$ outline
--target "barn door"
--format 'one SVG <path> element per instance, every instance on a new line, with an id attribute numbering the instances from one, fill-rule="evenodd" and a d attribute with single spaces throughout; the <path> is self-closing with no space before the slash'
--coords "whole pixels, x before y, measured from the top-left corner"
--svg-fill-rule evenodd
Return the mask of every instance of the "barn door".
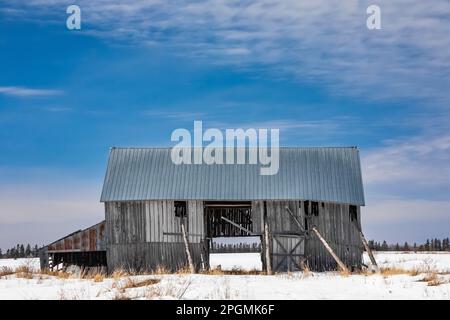
<path id="1" fill-rule="evenodd" d="M 272 238 L 272 257 L 272 267 L 274 272 L 297 271 L 302 270 L 303 266 L 304 258 L 304 236 L 297 235 L 295 236 L 276 234 L 274 234 Z"/>
<path id="2" fill-rule="evenodd" d="M 272 261 L 272 270 L 276 272 L 297 271 L 302 269 L 305 257 L 305 239 L 306 235 L 304 229 L 304 214 L 300 207 L 300 201 L 267 201 L 267 216 L 271 237 Z"/>

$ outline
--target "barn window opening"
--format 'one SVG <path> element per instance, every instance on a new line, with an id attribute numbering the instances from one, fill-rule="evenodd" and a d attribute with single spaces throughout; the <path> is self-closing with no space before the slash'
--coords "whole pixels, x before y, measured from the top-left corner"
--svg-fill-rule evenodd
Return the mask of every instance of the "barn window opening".
<path id="1" fill-rule="evenodd" d="M 351 221 L 354 222 L 352 221 L 357 221 L 357 207 L 353 205 L 350 205 L 349 208 L 349 216 Z"/>
<path id="2" fill-rule="evenodd" d="M 315 216 L 318 216 L 319 214 L 319 207 L 318 202 L 311 202 L 311 214 Z"/>
<path id="3" fill-rule="evenodd" d="M 174 206 L 175 216 L 177 217 L 184 218 L 187 216 L 186 201 L 176 201 L 174 202 Z"/>

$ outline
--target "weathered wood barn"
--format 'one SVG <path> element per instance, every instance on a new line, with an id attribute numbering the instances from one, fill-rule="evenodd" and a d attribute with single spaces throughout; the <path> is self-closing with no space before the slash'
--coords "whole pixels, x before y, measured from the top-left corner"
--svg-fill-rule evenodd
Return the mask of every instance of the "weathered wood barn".
<path id="1" fill-rule="evenodd" d="M 41 249 L 41 267 L 74 264 L 84 266 L 107 265 L 109 271 L 119 268 L 139 270 L 150 270 L 159 267 L 175 270 L 190 265 L 191 269 L 209 268 L 209 254 L 220 252 L 260 252 L 263 267 L 268 271 L 298 270 L 307 267 L 319 271 L 341 268 L 357 268 L 361 267 L 364 239 L 361 232 L 360 207 L 365 205 L 358 148 L 279 148 L 279 172 L 274 175 L 260 175 L 260 165 L 250 164 L 174 164 L 171 160 L 171 148 L 111 148 L 101 199 L 105 206 L 105 221 L 84 230 L 77 231 Z M 224 240 L 237 240 L 238 245 L 219 244 Z M 246 245 L 250 238 L 259 240 L 256 244 Z"/>
<path id="2" fill-rule="evenodd" d="M 348 267 L 361 267 L 363 247 L 360 236 L 361 222 L 360 207 L 365 205 L 358 148 L 344 148 L 280 148 L 278 175 L 260 175 L 259 165 L 249 164 L 172 164 L 170 148 L 111 148 L 101 199 L 105 205 L 106 257 L 109 271 L 121 267 L 139 270 L 163 266 L 169 269 L 176 269 L 186 266 L 190 257 L 196 269 L 207 268 L 209 254 L 214 248 L 214 238 L 259 237 L 262 244 L 255 250 L 260 250 L 263 266 L 274 271 L 296 270 L 307 266 L 313 270 L 336 270 L 339 259 Z M 327 247 L 340 259 L 333 258 Z"/>

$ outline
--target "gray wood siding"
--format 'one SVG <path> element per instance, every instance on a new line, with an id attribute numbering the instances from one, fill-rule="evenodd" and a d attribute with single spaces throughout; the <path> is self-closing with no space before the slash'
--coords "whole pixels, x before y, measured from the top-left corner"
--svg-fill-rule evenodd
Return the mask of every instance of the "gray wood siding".
<path id="1" fill-rule="evenodd" d="M 290 210 L 297 218 L 301 222 L 303 222 L 303 212 L 299 208 L 299 201 L 267 201 L 267 217 L 268 221 L 269 229 L 271 233 L 291 232 L 299 232 L 300 229 L 295 221 L 291 216 L 286 208 L 287 206 Z"/>
<path id="2" fill-rule="evenodd" d="M 262 233 L 264 229 L 264 222 L 263 218 L 264 212 L 264 201 L 252 201 L 252 214 L 253 232 L 258 233 Z"/>
<path id="3" fill-rule="evenodd" d="M 361 241 L 358 232 L 358 228 L 361 228 L 361 224 L 360 207 L 357 208 L 357 219 L 356 223 L 350 220 L 349 209 L 349 205 L 326 203 L 323 204 L 319 202 L 319 212 L 318 216 L 311 215 L 309 228 L 315 225 L 318 230 L 340 258 L 349 268 L 354 267 L 360 267 L 362 262 L 362 256 L 363 250 Z M 313 270 L 321 271 L 328 270 L 334 270 L 338 268 L 336 263 L 313 232 L 309 232 L 309 236 L 306 240 L 306 245 L 305 252 L 309 267 Z M 304 202 L 302 202 L 302 211 L 304 208 Z M 311 204 L 308 209 L 311 210 Z"/>
<path id="4" fill-rule="evenodd" d="M 171 270 L 186 266 L 187 260 L 181 233 L 180 218 L 174 216 L 174 201 L 111 202 L 105 203 L 108 267 L 110 271 L 121 266 L 130 269 L 153 269 L 161 265 Z M 308 232 L 308 236 L 302 242 L 300 237 L 290 236 L 279 236 L 278 233 L 301 233 L 298 225 L 286 210 L 287 205 L 305 228 L 305 201 L 267 201 L 267 220 L 271 236 L 270 249 L 272 257 L 272 266 L 281 270 L 294 270 L 303 257 L 311 269 L 320 271 L 337 269 L 336 263 L 313 232 Z M 362 245 L 357 231 L 361 226 L 360 207 L 357 211 L 357 222 L 351 222 L 348 205 L 319 202 L 319 215 L 309 215 L 309 229 L 314 225 L 347 266 L 362 266 Z M 203 201 L 187 201 L 187 217 L 186 222 L 194 263 L 200 266 L 200 254 L 205 233 Z M 252 201 L 252 210 L 253 232 L 262 233 L 264 226 L 264 201 Z M 292 258 L 286 255 L 292 253 Z"/>
<path id="5" fill-rule="evenodd" d="M 150 269 L 160 265 L 169 268 L 186 264 L 186 255 L 181 234 L 181 219 L 174 214 L 174 201 L 137 201 L 135 202 L 109 202 L 105 204 L 106 231 L 108 242 L 108 266 L 110 270 L 119 267 L 126 267 L 130 269 Z M 195 263 L 199 264 L 201 242 L 204 237 L 203 201 L 188 201 L 186 225 L 192 250 L 196 250 L 194 257 Z"/>
<path id="6" fill-rule="evenodd" d="M 272 267 L 277 271 L 295 270 L 301 260 L 302 255 L 305 259 L 310 269 L 320 271 L 337 269 L 337 264 L 314 233 L 309 231 L 304 241 L 294 237 L 280 237 L 275 234 L 290 232 L 296 233 L 300 231 L 296 223 L 286 210 L 287 205 L 305 229 L 305 201 L 267 201 L 267 220 L 271 236 L 271 245 Z M 350 221 L 349 205 L 329 203 L 319 203 L 319 216 L 309 215 L 309 230 L 314 225 L 338 255 L 348 267 L 361 267 L 363 250 L 357 229 L 361 227 L 360 207 L 357 207 L 357 223 Z M 264 217 L 264 201 L 254 201 L 252 205 L 255 216 Z M 263 231 L 263 218 L 259 224 L 259 229 Z M 285 256 L 288 254 L 292 255 L 292 259 Z M 311 213 L 311 201 L 308 208 Z"/>
<path id="7" fill-rule="evenodd" d="M 188 266 L 184 244 L 179 242 L 173 243 L 149 242 L 145 243 L 121 244 L 112 244 L 108 246 L 107 254 L 108 270 L 110 272 L 120 268 L 137 271 L 147 271 L 154 270 L 159 267 L 163 267 L 171 271 L 175 271 Z M 190 246 L 193 261 L 197 269 L 201 266 L 201 256 L 202 245 L 197 243 L 192 243 Z"/>

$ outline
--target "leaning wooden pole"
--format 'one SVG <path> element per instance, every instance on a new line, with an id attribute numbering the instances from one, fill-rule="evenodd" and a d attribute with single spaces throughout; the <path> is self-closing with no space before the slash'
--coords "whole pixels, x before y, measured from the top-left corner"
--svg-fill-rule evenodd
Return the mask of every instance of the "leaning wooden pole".
<path id="1" fill-rule="evenodd" d="M 371 249 L 366 240 L 361 230 L 358 230 L 361 240 L 364 246 L 366 251 L 368 254 L 371 261 L 372 265 L 374 271 L 377 272 L 379 271 L 379 268 L 374 256 Z"/>
<path id="2" fill-rule="evenodd" d="M 315 233 L 324 246 L 331 255 L 335 260 L 343 272 L 349 272 L 348 268 L 345 265 L 335 253 L 333 250 L 319 232 L 316 227 L 313 227 L 312 229 Z"/>
<path id="3" fill-rule="evenodd" d="M 266 271 L 268 275 L 272 275 L 272 270 L 270 252 L 270 246 L 269 229 L 267 221 L 267 205 L 265 200 L 264 202 L 264 229 L 265 249 Z"/>
<path id="4" fill-rule="evenodd" d="M 185 244 L 185 248 L 188 260 L 188 262 L 190 270 L 191 273 L 195 273 L 195 269 L 192 258 L 191 253 L 189 248 L 189 244 L 186 231 L 185 228 L 184 218 L 181 218 L 181 226 L 184 244 Z"/>

